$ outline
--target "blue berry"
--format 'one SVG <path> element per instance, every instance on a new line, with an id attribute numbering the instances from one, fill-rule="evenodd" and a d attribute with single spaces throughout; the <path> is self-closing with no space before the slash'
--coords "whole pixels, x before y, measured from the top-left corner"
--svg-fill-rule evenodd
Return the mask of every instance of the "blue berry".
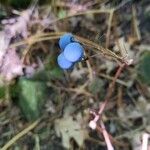
<path id="1" fill-rule="evenodd" d="M 84 50 L 82 46 L 80 46 L 82 45 L 76 42 L 74 42 L 69 44 L 68 44 L 64 50 L 64 55 L 67 60 L 71 62 L 76 62 L 81 60 L 84 54 Z"/>
<path id="2" fill-rule="evenodd" d="M 72 34 L 68 33 L 64 34 L 64 35 L 60 37 L 59 42 L 59 46 L 61 50 L 64 50 L 66 46 L 70 43 L 74 41 L 74 38 Z"/>
<path id="3" fill-rule="evenodd" d="M 65 58 L 63 53 L 62 53 L 58 56 L 57 61 L 59 66 L 63 69 L 69 69 L 73 67 L 71 66 L 75 65 L 73 63 L 69 61 Z"/>

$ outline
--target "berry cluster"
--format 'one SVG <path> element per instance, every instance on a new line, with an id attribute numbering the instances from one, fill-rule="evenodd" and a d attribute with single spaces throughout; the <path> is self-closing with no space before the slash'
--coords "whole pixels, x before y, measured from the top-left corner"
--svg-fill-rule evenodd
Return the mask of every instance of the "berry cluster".
<path id="1" fill-rule="evenodd" d="M 63 69 L 69 69 L 73 67 L 75 63 L 81 61 L 84 56 L 84 49 L 80 43 L 74 38 L 72 34 L 68 33 L 60 37 L 59 44 L 60 50 L 61 48 L 61 53 L 59 55 L 57 59 L 58 65 Z"/>

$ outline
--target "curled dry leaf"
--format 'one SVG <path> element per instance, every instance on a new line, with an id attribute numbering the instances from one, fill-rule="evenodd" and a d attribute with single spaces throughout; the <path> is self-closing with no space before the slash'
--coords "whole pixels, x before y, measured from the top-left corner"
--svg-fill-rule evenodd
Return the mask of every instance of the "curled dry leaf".
<path id="1" fill-rule="evenodd" d="M 15 39 L 15 42 L 17 42 L 17 38 L 19 37 L 19 41 L 22 40 L 26 39 L 30 34 L 30 29 L 36 22 L 43 26 L 48 26 L 50 23 L 51 19 L 49 19 L 49 16 L 45 16 L 41 19 L 39 15 L 38 9 L 35 9 L 33 5 L 33 7 L 21 12 L 16 11 L 12 13 L 14 13 L 20 16 L 18 16 L 11 18 L 2 20 L 1 22 L 4 26 L 3 29 L 4 30 L 0 32 L 0 73 L 4 78 L 5 79 L 9 81 L 18 76 L 24 75 L 23 74 L 23 68 L 24 66 L 15 48 L 14 49 L 10 48 L 9 49 L 10 44 L 13 44 L 12 39 Z M 31 77 L 34 74 L 35 70 L 36 67 L 32 65 L 28 66 L 25 66 L 25 74 L 27 77 Z M 35 10 L 33 11 L 34 8 Z"/>
<path id="2" fill-rule="evenodd" d="M 13 18 L 14 22 L 11 24 L 8 23 L 13 19 L 11 18 L 5 21 L 6 23 L 6 21 L 9 22 L 5 25 L 4 29 L 4 32 L 9 35 L 9 38 L 15 37 L 17 34 L 20 34 L 22 37 L 27 38 L 28 34 L 28 28 L 27 30 L 28 23 L 30 19 L 30 16 L 31 14 L 29 10 L 25 11 L 23 11 L 19 17 Z"/>
<path id="3" fill-rule="evenodd" d="M 18 76 L 24 75 L 23 74 L 23 65 L 20 58 L 19 58 L 18 54 L 17 54 L 15 49 L 9 48 L 5 54 L 0 70 L 1 75 L 4 76 L 5 79 L 9 81 Z"/>
<path id="4" fill-rule="evenodd" d="M 10 41 L 10 39 L 6 37 L 6 36 L 4 32 L 0 32 L 0 67 L 2 64 L 3 58 L 6 52 L 7 47 L 8 48 Z"/>

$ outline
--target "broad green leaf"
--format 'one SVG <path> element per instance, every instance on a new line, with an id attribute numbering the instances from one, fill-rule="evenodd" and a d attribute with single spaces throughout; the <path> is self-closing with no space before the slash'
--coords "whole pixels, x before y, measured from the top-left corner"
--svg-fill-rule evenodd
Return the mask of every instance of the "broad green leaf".
<path id="1" fill-rule="evenodd" d="M 38 81 L 34 81 L 22 78 L 23 79 L 20 79 L 17 86 L 18 92 L 19 104 L 20 108 L 24 114 L 26 118 L 30 121 L 30 120 L 34 120 L 38 118 L 39 117 L 41 113 L 41 109 L 44 103 L 46 96 L 46 85 L 42 82 Z"/>
<path id="2" fill-rule="evenodd" d="M 147 51 L 142 54 L 138 67 L 137 68 L 137 70 L 138 76 L 140 80 L 148 85 L 150 85 L 150 51 Z"/>

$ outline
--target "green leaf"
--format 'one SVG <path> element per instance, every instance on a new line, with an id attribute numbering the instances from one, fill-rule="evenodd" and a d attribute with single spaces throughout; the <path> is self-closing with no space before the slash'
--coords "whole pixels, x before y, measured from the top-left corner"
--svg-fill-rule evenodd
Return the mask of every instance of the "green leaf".
<path id="1" fill-rule="evenodd" d="M 18 92 L 18 96 L 19 100 L 18 103 L 20 107 L 20 108 L 24 114 L 27 119 L 27 120 L 31 121 L 39 118 L 41 113 L 41 109 L 44 103 L 46 96 L 46 85 L 42 82 L 38 81 L 34 81 L 22 78 L 23 79 L 20 79 L 17 86 Z"/>
<path id="2" fill-rule="evenodd" d="M 138 67 L 137 68 L 137 70 L 138 76 L 141 81 L 148 85 L 150 85 L 150 51 L 147 51 L 142 54 Z"/>
<path id="3" fill-rule="evenodd" d="M 0 98 L 4 98 L 5 96 L 5 87 L 1 87 L 0 85 Z"/>

